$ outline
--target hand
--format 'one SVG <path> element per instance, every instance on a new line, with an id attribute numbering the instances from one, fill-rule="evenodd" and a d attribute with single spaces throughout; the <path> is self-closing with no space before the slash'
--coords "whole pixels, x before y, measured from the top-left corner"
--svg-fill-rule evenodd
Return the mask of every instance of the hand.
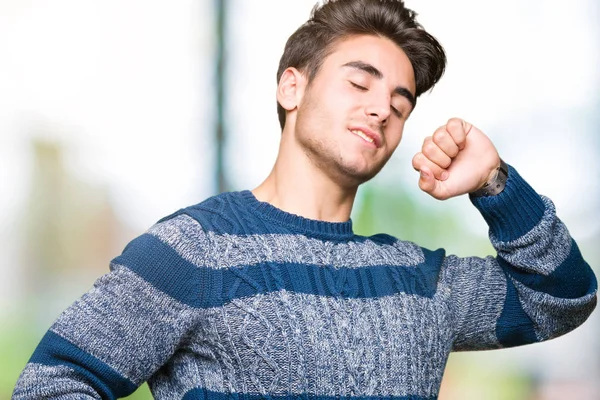
<path id="1" fill-rule="evenodd" d="M 412 163 L 415 170 L 420 171 L 419 188 L 436 199 L 443 200 L 475 191 L 494 177 L 496 170 L 500 165 L 500 158 L 496 149 L 490 139 L 480 130 L 464 120 L 457 118 L 452 118 L 445 125 L 438 128 L 432 136 L 425 138 L 421 151 L 413 157 Z"/>

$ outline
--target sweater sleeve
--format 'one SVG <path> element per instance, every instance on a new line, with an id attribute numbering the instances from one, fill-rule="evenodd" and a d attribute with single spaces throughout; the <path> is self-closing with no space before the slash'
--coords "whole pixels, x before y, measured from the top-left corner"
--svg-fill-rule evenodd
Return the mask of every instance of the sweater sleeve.
<path id="1" fill-rule="evenodd" d="M 127 396 L 159 369 L 185 341 L 186 333 L 193 329 L 199 304 L 199 289 L 193 279 L 198 268 L 173 247 L 174 243 L 185 243 L 185 233 L 175 219 L 161 222 L 128 244 L 121 255 L 112 260 L 109 273 L 98 279 L 91 289 L 62 313 L 43 337 L 20 376 L 13 393 L 13 400 L 49 398 L 56 399 L 113 399 Z"/>
<path id="2" fill-rule="evenodd" d="M 595 308 L 596 302 L 597 281 L 593 272 L 582 256 L 577 245 L 562 222 L 557 218 L 554 205 L 548 198 L 538 195 L 520 176 L 515 169 L 509 166 L 509 177 L 504 191 L 497 196 L 470 198 L 488 224 L 490 240 L 497 252 L 497 257 L 478 258 L 474 257 L 462 258 L 451 256 L 446 258 L 444 268 L 451 284 L 450 307 L 456 326 L 453 350 L 482 350 L 517 346 L 555 338 L 574 329 L 583 323 Z"/>

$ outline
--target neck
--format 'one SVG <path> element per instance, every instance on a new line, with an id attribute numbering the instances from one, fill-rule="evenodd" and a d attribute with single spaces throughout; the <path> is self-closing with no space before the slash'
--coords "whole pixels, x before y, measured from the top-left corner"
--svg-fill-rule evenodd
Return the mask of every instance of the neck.
<path id="1" fill-rule="evenodd" d="M 291 144 L 284 133 L 281 142 L 278 157 L 272 170 L 268 177 L 256 188 L 252 192 L 257 199 L 268 203 L 286 212 L 294 214 L 310 219 L 331 222 L 347 222 L 350 218 L 353 204 L 358 187 L 343 187 L 316 166 L 300 148 Z"/>

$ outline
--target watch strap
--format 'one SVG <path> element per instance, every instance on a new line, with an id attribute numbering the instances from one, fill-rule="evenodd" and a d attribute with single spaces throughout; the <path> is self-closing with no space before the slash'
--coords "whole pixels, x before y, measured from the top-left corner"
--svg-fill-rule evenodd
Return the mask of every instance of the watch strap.
<path id="1" fill-rule="evenodd" d="M 500 158 L 500 166 L 496 169 L 496 173 L 493 178 L 489 181 L 482 187 L 476 191 L 469 193 L 474 197 L 478 197 L 493 196 L 497 195 L 503 191 L 505 187 L 508 176 L 508 165 Z"/>

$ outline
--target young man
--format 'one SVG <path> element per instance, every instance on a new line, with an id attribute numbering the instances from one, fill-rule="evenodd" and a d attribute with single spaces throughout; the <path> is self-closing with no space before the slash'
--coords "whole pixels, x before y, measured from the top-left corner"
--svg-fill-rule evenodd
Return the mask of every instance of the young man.
<path id="1" fill-rule="evenodd" d="M 404 125 L 419 97 L 441 78 L 446 61 L 442 46 L 421 28 L 401 1 L 363 0 L 336 0 L 314 8 L 312 18 L 290 37 L 279 65 L 277 96 L 282 132 L 278 158 L 270 175 L 255 190 L 221 194 L 162 219 L 144 234 L 132 241 L 111 264 L 111 272 L 99 279 L 92 289 L 65 311 L 46 333 L 16 385 L 14 399 L 53 398 L 113 398 L 127 395 L 147 380 L 156 399 L 245 398 L 359 398 L 436 399 L 449 351 L 491 349 L 521 345 L 554 338 L 582 325 L 596 305 L 596 278 L 558 217 L 550 200 L 537 194 L 498 154 L 490 140 L 477 128 L 460 119 L 452 119 L 427 138 L 412 164 L 420 173 L 419 187 L 439 200 L 467 194 L 490 226 L 490 238 L 499 256 L 460 258 L 384 235 L 364 237 L 353 234 L 350 214 L 358 186 L 378 173 L 400 142 Z"/>

